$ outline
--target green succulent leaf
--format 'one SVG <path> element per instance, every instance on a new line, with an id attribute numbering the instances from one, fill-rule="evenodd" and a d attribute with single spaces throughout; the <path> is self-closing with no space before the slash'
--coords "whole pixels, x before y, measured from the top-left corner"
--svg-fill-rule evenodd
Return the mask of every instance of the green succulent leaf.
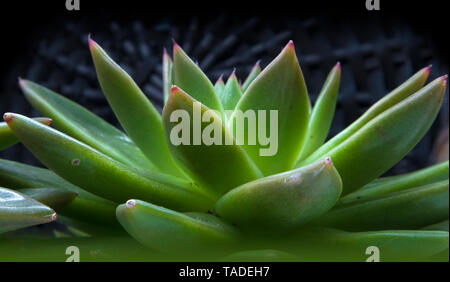
<path id="1" fill-rule="evenodd" d="M 124 228 L 138 241 L 151 248 L 165 253 L 169 253 L 173 252 L 179 254 L 186 252 L 212 252 L 231 248 L 236 244 L 239 239 L 239 232 L 232 226 L 209 214 L 191 213 L 181 213 L 138 200 L 130 200 L 125 204 L 118 206 L 117 211 L 117 218 Z"/>
<path id="2" fill-rule="evenodd" d="M 68 205 L 77 197 L 76 193 L 69 191 L 65 191 L 61 189 L 55 188 L 30 188 L 26 189 L 20 189 L 17 191 L 45 205 L 50 207 L 54 210 L 58 212 L 62 209 Z"/>
<path id="3" fill-rule="evenodd" d="M 11 231 L 35 225 L 47 223 L 56 220 L 56 214 L 54 210 L 38 202 L 27 196 L 12 190 L 0 187 L 0 233 Z"/>
<path id="4" fill-rule="evenodd" d="M 222 94 L 223 89 L 224 91 L 225 85 L 223 80 L 223 76 L 222 74 L 216 82 L 214 86 L 214 89 L 217 96 L 220 97 Z"/>
<path id="5" fill-rule="evenodd" d="M 210 199 L 197 187 L 187 180 L 159 173 L 153 173 L 128 167 L 116 161 L 88 146 L 56 130 L 39 124 L 28 118 L 18 114 L 7 113 L 4 117 L 10 128 L 25 146 L 44 164 L 64 179 L 92 193 L 109 200 L 119 202 L 135 197 L 176 209 L 191 211 L 206 211 L 212 204 Z"/>
<path id="6" fill-rule="evenodd" d="M 389 193 L 408 189 L 449 179 L 449 162 L 447 161 L 413 172 L 396 176 L 385 177 L 377 179 L 357 190 L 343 197 L 338 201 L 341 203 L 345 203 L 373 196 L 381 195 Z"/>
<path id="7" fill-rule="evenodd" d="M 426 226 L 420 229 L 425 230 L 438 230 L 445 231 L 449 232 L 449 221 L 447 218 L 447 220 L 437 223 Z"/>
<path id="8" fill-rule="evenodd" d="M 241 98 L 243 94 L 242 93 L 239 83 L 234 72 L 233 72 L 228 79 L 223 90 L 223 91 L 220 92 L 219 97 L 225 111 L 226 117 L 228 119 L 235 108 L 238 102 Z"/>
<path id="9" fill-rule="evenodd" d="M 300 260 L 311 261 L 357 261 L 364 262 L 369 257 L 365 251 L 371 246 L 375 246 L 380 250 L 380 262 L 397 261 L 429 261 L 431 256 L 436 254 L 448 248 L 449 240 L 449 232 L 439 231 L 411 230 L 391 230 L 356 232 L 349 232 L 328 228 L 303 228 L 281 240 L 279 249 L 295 253 L 299 252 Z"/>
<path id="10" fill-rule="evenodd" d="M 306 162 L 312 162 L 320 158 L 346 140 L 354 134 L 373 119 L 382 113 L 415 93 L 421 89 L 428 78 L 431 66 L 422 69 L 402 84 L 396 88 L 368 109 L 363 115 L 350 125 L 319 148 L 304 161 L 300 160 L 297 164 L 302 165 Z"/>
<path id="11" fill-rule="evenodd" d="M 0 186 L 5 186 L 15 190 L 34 188 L 38 188 L 51 187 L 59 189 L 64 192 L 70 192 L 78 195 L 73 201 L 63 208 L 58 213 L 84 221 L 91 222 L 102 225 L 113 225 L 117 224 L 115 217 L 115 209 L 117 204 L 99 197 L 95 195 L 83 190 L 59 177 L 55 173 L 50 170 L 23 164 L 17 162 L 0 159 Z"/>
<path id="12" fill-rule="evenodd" d="M 446 77 L 441 77 L 432 82 L 414 94 L 376 117 L 350 137 L 327 153 L 323 157 L 330 156 L 343 180 L 344 189 L 343 194 L 347 194 L 363 186 L 384 173 L 400 160 L 418 143 L 428 130 L 438 114 L 446 88 Z M 304 162 L 300 163 L 299 166 L 309 163 L 308 159 Z"/>
<path id="13" fill-rule="evenodd" d="M 261 68 L 258 61 L 252 68 L 249 74 L 242 85 L 242 89 L 244 93 L 245 92 L 251 84 L 261 72 Z"/>
<path id="14" fill-rule="evenodd" d="M 166 50 L 165 48 L 164 50 L 162 64 L 162 72 L 163 88 L 164 100 L 164 104 L 167 102 L 169 95 L 171 87 L 173 84 L 173 62 Z"/>
<path id="15" fill-rule="evenodd" d="M 348 203 L 338 205 L 327 213 L 316 220 L 313 224 L 318 225 L 338 228 L 350 231 L 378 230 L 393 229 L 414 229 L 422 227 L 426 225 L 448 219 L 449 201 L 449 181 L 445 180 L 439 182 L 405 190 L 358 200 Z"/>
<path id="16" fill-rule="evenodd" d="M 19 141 L 18 140 L 11 131 L 5 122 L 0 122 L 0 151 L 9 147 L 17 143 Z M 35 118 L 33 119 L 44 124 L 49 125 L 53 122 L 50 118 Z"/>
<path id="17" fill-rule="evenodd" d="M 216 204 L 216 212 L 225 219 L 244 228 L 263 229 L 267 232 L 275 230 L 294 228 L 299 226 L 323 214 L 335 205 L 342 191 L 342 182 L 330 159 L 327 158 L 314 164 L 305 167 L 259 179 L 245 184 L 232 190 L 223 196 Z"/>
<path id="18" fill-rule="evenodd" d="M 115 63 L 99 45 L 91 39 L 89 44 L 92 56 L 102 90 L 119 121 L 127 133 L 152 163 L 166 173 L 182 177 L 183 175 L 171 156 L 165 139 L 162 125 L 161 116 L 153 105 L 128 74 Z"/>
<path id="19" fill-rule="evenodd" d="M 172 89 L 169 99 L 163 111 L 163 119 L 167 141 L 173 154 L 180 163 L 185 167 L 192 178 L 199 183 L 201 187 L 204 187 L 217 195 L 221 195 L 235 187 L 263 176 L 262 175 L 242 148 L 236 145 L 232 135 L 224 125 L 221 119 L 216 113 L 194 99 L 179 88 L 175 86 Z M 216 143 L 208 144 L 204 142 L 205 134 L 208 139 L 212 136 L 216 137 L 213 142 L 220 142 L 221 146 Z M 185 136 L 179 140 L 179 133 Z M 189 131 L 183 129 L 189 127 Z M 180 113 L 180 115 L 175 115 L 175 113 Z M 201 141 L 196 139 L 201 137 Z"/>
<path id="20" fill-rule="evenodd" d="M 56 93 L 49 89 L 30 81 L 21 79 L 19 83 L 26 98 L 39 112 L 52 118 L 55 127 L 76 139 L 125 164 L 135 167 L 155 170 L 156 166 L 151 163 L 142 153 L 136 145 L 130 140 L 128 136 L 105 121 L 80 105 Z"/>
<path id="21" fill-rule="evenodd" d="M 207 107 L 211 109 L 219 112 L 221 117 L 224 118 L 224 113 L 223 108 L 211 82 L 198 66 L 198 65 L 193 62 L 182 49 L 179 45 L 174 42 L 173 51 L 174 85 L 176 85 L 182 89 L 196 100 L 200 102 Z"/>
<path id="22" fill-rule="evenodd" d="M 268 121 L 269 117 L 269 111 L 274 110 L 277 115 L 277 123 L 272 130 L 277 132 L 272 132 L 269 129 L 274 127 L 270 122 L 266 121 L 266 133 L 273 136 L 277 133 L 277 151 L 272 154 L 272 152 L 262 154 L 260 149 L 267 149 L 266 146 L 257 141 L 255 146 L 248 142 L 250 133 L 249 134 L 248 123 L 244 122 L 244 138 L 237 136 L 237 140 L 242 146 L 260 169 L 265 176 L 278 173 L 291 169 L 295 162 L 303 146 L 307 130 L 310 108 L 310 104 L 303 76 L 295 54 L 294 46 L 292 40 L 273 61 L 262 71 L 248 88 L 242 98 L 239 102 L 234 113 L 230 119 L 230 125 L 233 129 L 234 136 L 236 136 L 236 128 L 240 128 L 237 117 L 241 114 L 245 114 L 247 110 L 251 110 L 255 112 L 262 110 L 267 112 L 266 117 Z M 262 122 L 259 117 L 258 123 Z"/>
<path id="23" fill-rule="evenodd" d="M 340 63 L 337 63 L 330 72 L 326 80 L 314 106 L 310 117 L 309 122 L 306 140 L 299 159 L 304 159 L 312 153 L 323 144 L 327 137 L 331 126 L 336 106 L 338 92 L 340 83 L 341 69 Z"/>

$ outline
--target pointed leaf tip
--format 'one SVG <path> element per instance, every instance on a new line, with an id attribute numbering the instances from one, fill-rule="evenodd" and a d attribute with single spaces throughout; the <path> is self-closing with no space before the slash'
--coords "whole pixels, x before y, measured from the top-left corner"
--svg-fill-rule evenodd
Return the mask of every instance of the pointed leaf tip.
<path id="1" fill-rule="evenodd" d="M 88 36 L 88 41 L 89 47 L 92 51 L 92 49 L 97 47 L 98 45 L 91 37 L 90 33 Z"/>
<path id="2" fill-rule="evenodd" d="M 11 122 L 13 118 L 13 114 L 11 113 L 5 113 L 3 117 L 5 122 L 9 123 L 10 122 Z"/>
<path id="3" fill-rule="evenodd" d="M 334 67 L 336 70 L 341 71 L 341 63 L 338 61 Z"/>
<path id="4" fill-rule="evenodd" d="M 171 95 L 175 93 L 175 92 L 179 92 L 181 90 L 178 86 L 174 85 L 171 87 L 170 93 Z"/>
<path id="5" fill-rule="evenodd" d="M 290 40 L 287 44 L 284 49 L 290 49 L 294 50 L 295 48 L 293 41 L 294 40 Z"/>

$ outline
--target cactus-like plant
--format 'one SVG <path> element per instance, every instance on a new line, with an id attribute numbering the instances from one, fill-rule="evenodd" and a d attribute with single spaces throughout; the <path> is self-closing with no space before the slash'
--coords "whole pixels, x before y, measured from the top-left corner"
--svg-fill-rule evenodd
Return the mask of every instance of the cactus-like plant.
<path id="1" fill-rule="evenodd" d="M 0 128 L 0 146 L 5 147 L 20 140 L 49 170 L 0 159 L 0 185 L 9 189 L 0 188 L 0 233 L 55 219 L 53 207 L 67 225 L 96 237 L 121 233 L 122 227 L 135 239 L 152 250 L 179 258 L 185 255 L 202 254 L 213 258 L 261 260 L 268 254 L 287 260 L 357 260 L 363 258 L 367 246 L 380 246 L 386 260 L 427 260 L 448 252 L 448 162 L 405 175 L 378 178 L 406 155 L 420 140 L 431 126 L 440 108 L 446 86 L 447 76 L 440 77 L 424 86 L 431 67 L 424 68 L 371 107 L 358 119 L 337 135 L 325 142 L 331 125 L 336 104 L 341 72 L 339 63 L 332 68 L 313 107 L 310 102 L 305 82 L 291 41 L 263 71 L 257 63 L 242 85 L 232 72 L 225 84 L 221 77 L 214 86 L 207 77 L 175 42 L 173 49 L 173 60 L 165 50 L 163 56 L 163 88 L 165 105 L 161 115 L 128 74 L 117 65 L 97 43 L 89 38 L 89 45 L 101 88 L 126 134 L 115 128 L 79 105 L 48 89 L 30 81 L 20 79 L 19 83 L 28 101 L 42 114 L 52 119 L 54 128 L 46 124 L 48 120 L 34 120 L 16 113 L 6 113 Z M 277 149 L 275 154 L 261 154 L 268 146 L 268 140 L 259 144 L 245 143 L 251 134 L 239 135 L 239 118 L 249 111 L 277 111 L 276 124 L 259 120 L 255 135 L 265 140 L 275 124 L 277 132 Z M 173 132 L 182 121 L 192 124 L 184 143 L 173 144 Z M 224 145 L 215 142 L 194 144 L 197 132 L 228 143 Z M 173 116 L 180 109 L 187 116 Z"/>

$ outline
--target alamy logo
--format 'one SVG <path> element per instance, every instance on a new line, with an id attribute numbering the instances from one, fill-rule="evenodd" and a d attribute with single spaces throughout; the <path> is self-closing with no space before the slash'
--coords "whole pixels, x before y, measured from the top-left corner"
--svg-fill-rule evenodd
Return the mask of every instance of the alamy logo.
<path id="1" fill-rule="evenodd" d="M 366 0 L 366 9 L 370 11 L 373 10 L 380 10 L 380 0 Z"/>
<path id="2" fill-rule="evenodd" d="M 66 260 L 66 262 L 80 262 L 80 251 L 78 247 L 74 246 L 70 246 L 66 248 L 65 254 L 69 256 Z"/>
<path id="3" fill-rule="evenodd" d="M 202 113 L 201 103 L 194 102 L 192 114 L 192 120 L 188 111 L 182 110 L 176 110 L 170 113 L 170 123 L 177 123 L 171 130 L 170 135 L 170 141 L 174 146 L 187 145 L 204 145 L 208 146 L 215 145 L 257 145 L 257 141 L 262 148 L 259 149 L 260 156 L 272 156 L 276 154 L 278 150 L 278 110 L 273 110 L 268 111 L 264 110 L 249 110 L 243 112 L 239 110 L 232 111 L 228 110 L 224 112 L 226 116 L 235 116 L 229 120 L 233 120 L 234 134 L 228 133 L 224 135 L 223 128 L 227 127 L 222 121 L 218 113 L 212 110 L 207 110 Z M 202 123 L 208 123 L 202 130 Z M 266 121 L 269 116 L 269 122 Z"/>
<path id="4" fill-rule="evenodd" d="M 66 4 L 65 2 L 66 9 L 70 11 L 75 10 L 80 10 L 80 0 L 66 0 Z"/>

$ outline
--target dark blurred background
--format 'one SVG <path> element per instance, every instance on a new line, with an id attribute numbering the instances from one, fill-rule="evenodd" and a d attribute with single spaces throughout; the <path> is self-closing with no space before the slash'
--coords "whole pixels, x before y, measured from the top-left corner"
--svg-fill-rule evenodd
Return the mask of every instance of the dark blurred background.
<path id="1" fill-rule="evenodd" d="M 81 0 L 81 11 L 67 11 L 63 0 L 50 3 L 32 2 L 28 5 L 12 5 L 2 9 L 2 19 L 3 39 L 2 63 L 0 81 L 0 109 L 2 113 L 10 111 L 32 116 L 40 116 L 25 100 L 17 85 L 18 76 L 34 81 L 52 89 L 81 104 L 106 120 L 120 127 L 102 94 L 96 78 L 87 43 L 88 33 L 131 75 L 160 111 L 162 106 L 161 59 L 163 48 L 171 49 L 171 42 L 174 38 L 193 59 L 197 61 L 213 82 L 222 74 L 226 77 L 236 68 L 237 75 L 243 80 L 257 60 L 264 68 L 290 39 L 294 40 L 296 49 L 312 101 L 316 98 L 329 71 L 338 60 L 342 65 L 342 78 L 337 109 L 329 138 L 334 135 L 357 118 L 371 105 L 423 67 L 433 63 L 430 80 L 448 73 L 448 42 L 444 41 L 448 33 L 442 8 L 434 2 L 415 7 L 413 3 L 403 2 L 396 6 L 381 0 L 381 11 L 367 11 L 363 0 L 345 3 L 322 2 L 306 6 L 301 3 L 299 7 L 287 5 L 272 7 L 267 3 L 254 4 L 246 11 L 242 3 L 224 2 L 210 2 L 204 6 L 189 3 L 188 7 L 173 2 L 160 6 L 137 4 L 133 1 L 99 1 L 95 4 Z M 442 110 L 431 130 L 409 155 L 387 174 L 405 173 L 426 166 L 448 156 L 448 110 L 448 92 Z M 37 165 L 41 165 L 21 144 L 0 153 L 0 157 Z"/>

